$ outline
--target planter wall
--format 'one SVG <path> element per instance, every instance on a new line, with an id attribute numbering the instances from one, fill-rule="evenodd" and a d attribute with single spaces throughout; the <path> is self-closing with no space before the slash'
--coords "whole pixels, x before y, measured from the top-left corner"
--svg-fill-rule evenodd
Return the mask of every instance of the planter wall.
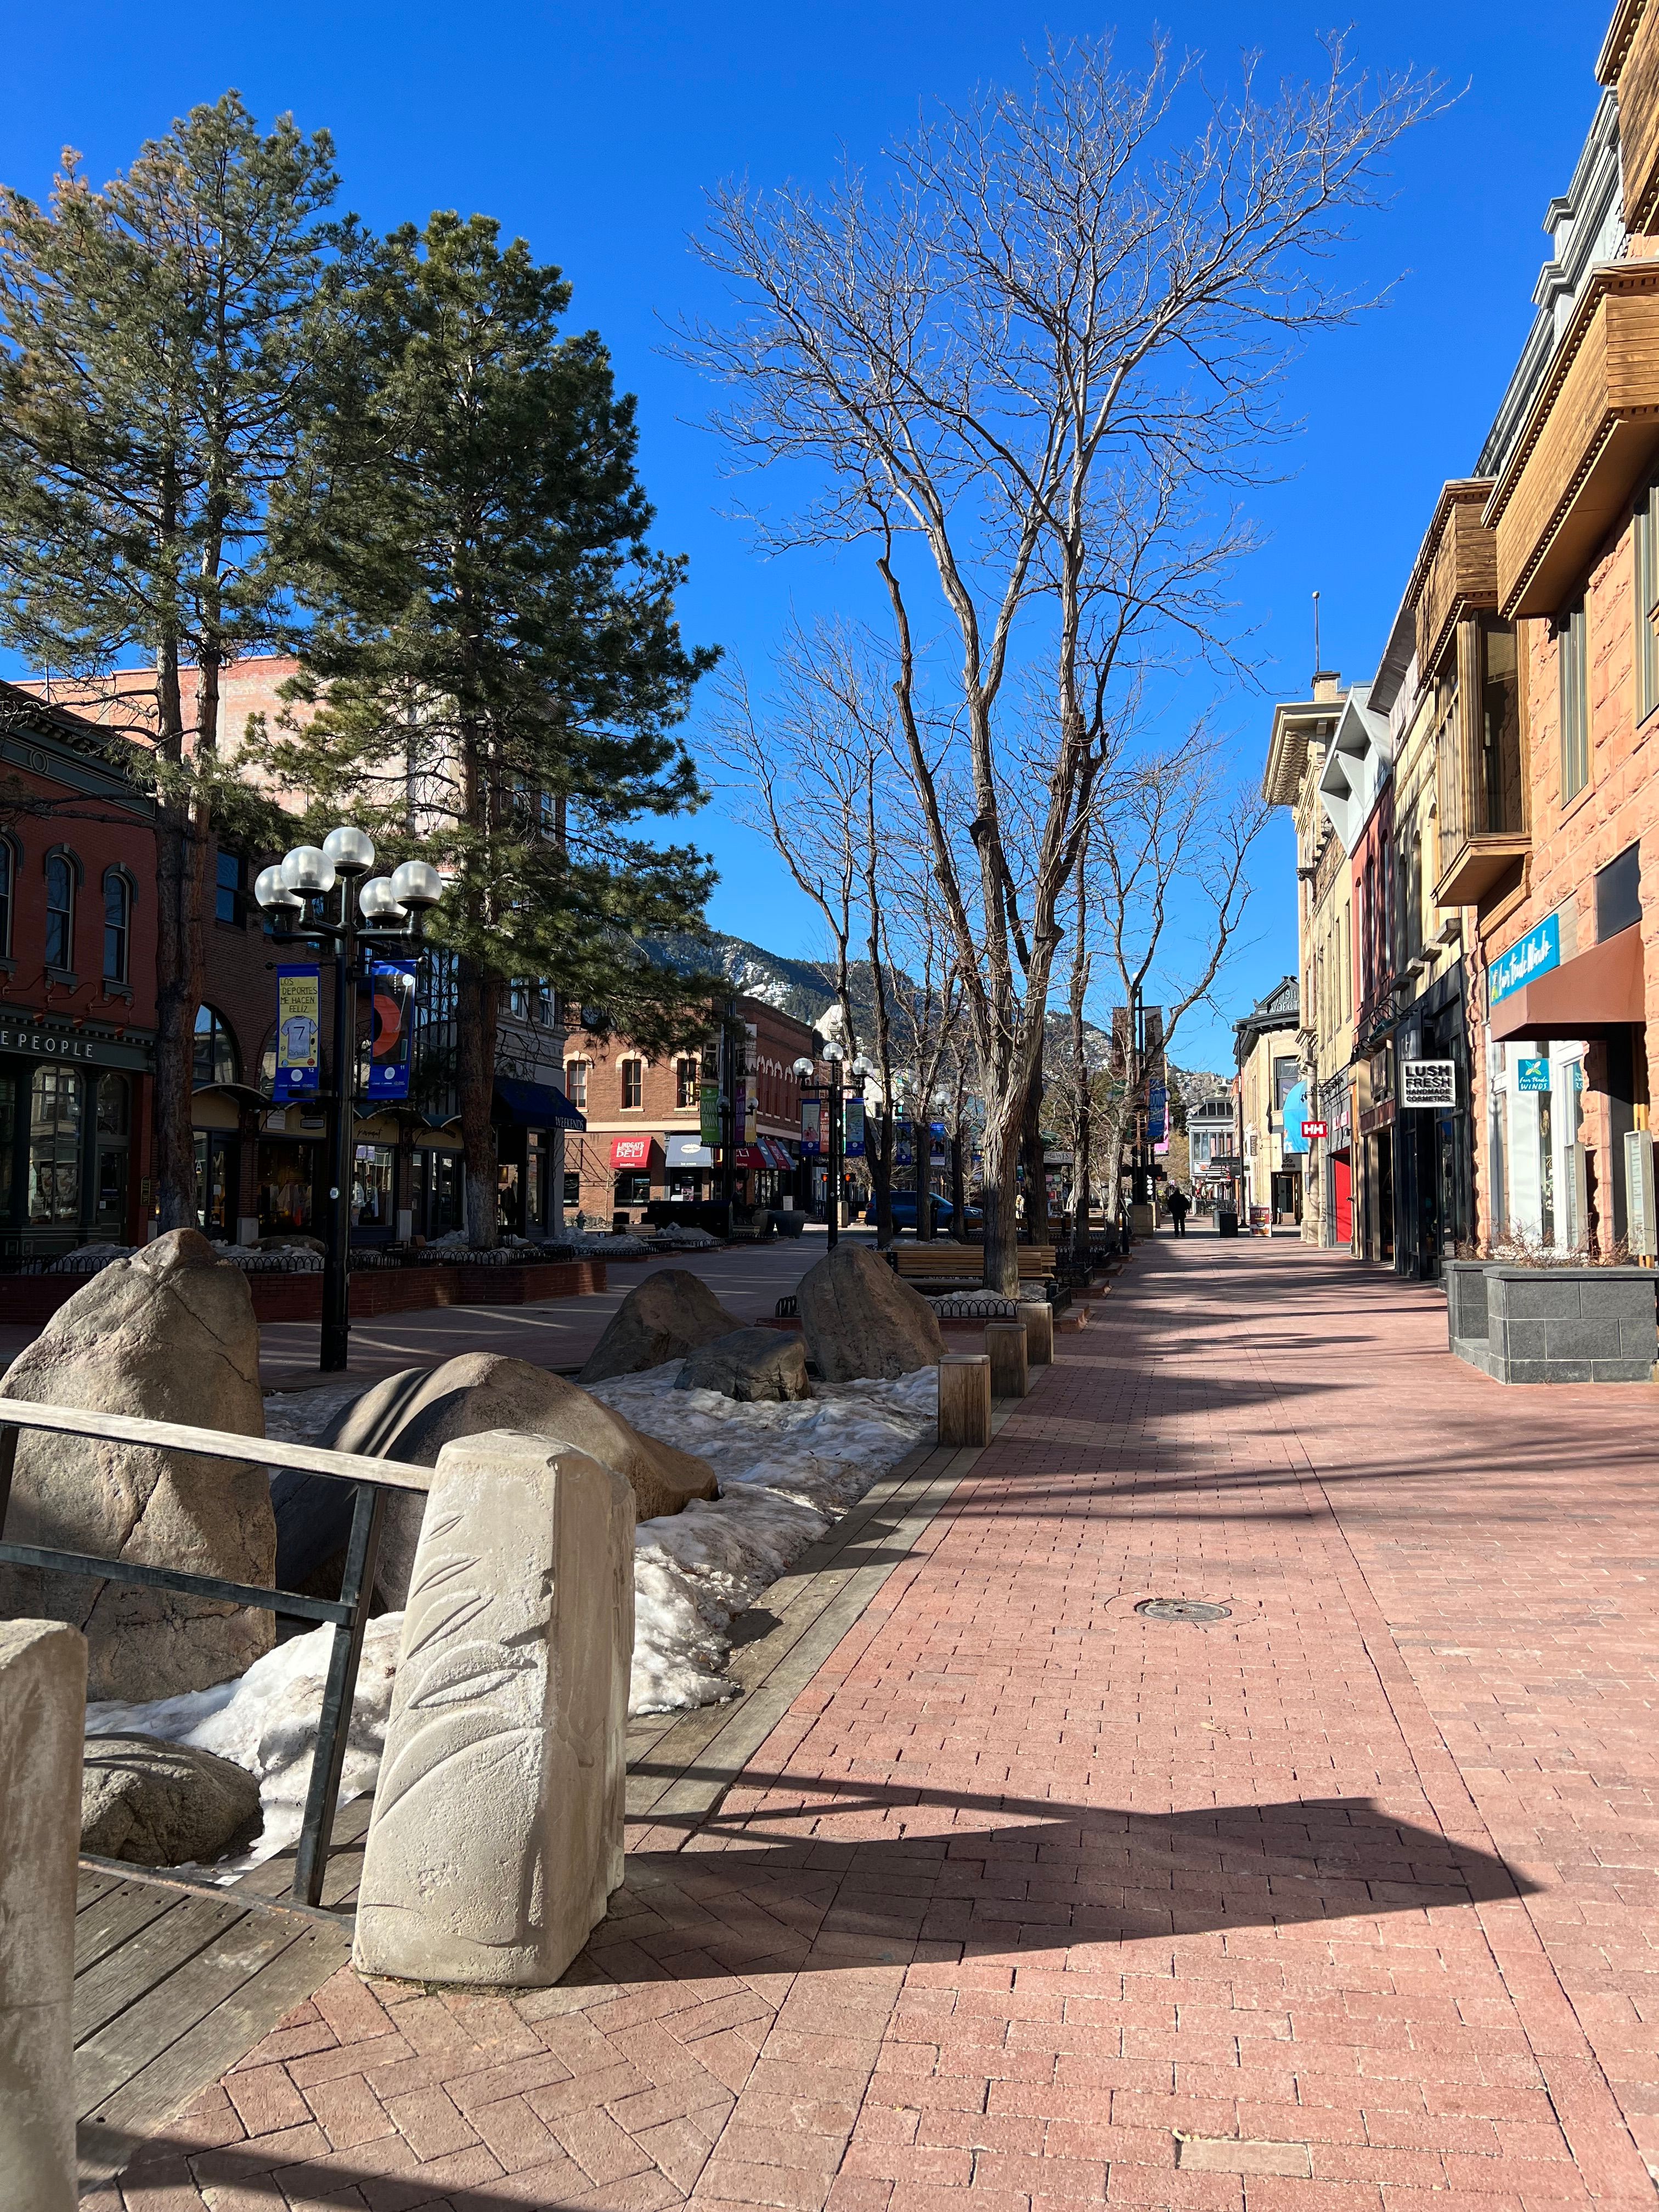
<path id="1" fill-rule="evenodd" d="M 457 1305 L 507 1305 L 601 1292 L 606 1288 L 605 1265 L 601 1260 L 512 1266 L 443 1265 L 408 1268 L 355 1271 L 351 1276 L 350 1310 L 353 1320 L 366 1320 L 392 1313 Z M 262 1324 L 321 1320 L 322 1274 L 252 1273 L 247 1278 L 256 1319 Z M 0 1322 L 40 1325 L 48 1320 L 91 1276 L 0 1276 Z"/>
<path id="2" fill-rule="evenodd" d="M 1498 1263 L 1452 1262 L 1447 1269 L 1449 1322 L 1453 1352 L 1502 1382 L 1521 1383 L 1650 1382 L 1659 1352 L 1659 1329 L 1656 1324 L 1656 1273 L 1638 1267 L 1526 1269 Z"/>

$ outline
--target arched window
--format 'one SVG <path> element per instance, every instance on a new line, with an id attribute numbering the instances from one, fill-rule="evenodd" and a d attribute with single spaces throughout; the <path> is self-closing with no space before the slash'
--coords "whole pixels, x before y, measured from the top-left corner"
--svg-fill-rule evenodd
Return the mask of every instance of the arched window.
<path id="1" fill-rule="evenodd" d="M 106 981 L 125 983 L 129 980 L 129 943 L 132 886 L 122 870 L 110 869 L 104 878 L 105 914 L 103 974 Z"/>
<path id="2" fill-rule="evenodd" d="M 199 1006 L 195 1021 L 193 1084 L 196 1087 L 236 1083 L 240 1079 L 239 1058 L 233 1030 L 222 1015 L 209 1005 Z"/>
<path id="3" fill-rule="evenodd" d="M 9 837 L 0 836 L 0 957 L 9 956 L 12 950 L 13 896 L 17 861 L 16 849 Z"/>
<path id="4" fill-rule="evenodd" d="M 69 856 L 60 852 L 51 854 L 46 860 L 46 964 L 49 968 L 69 971 L 72 965 L 75 875 Z"/>

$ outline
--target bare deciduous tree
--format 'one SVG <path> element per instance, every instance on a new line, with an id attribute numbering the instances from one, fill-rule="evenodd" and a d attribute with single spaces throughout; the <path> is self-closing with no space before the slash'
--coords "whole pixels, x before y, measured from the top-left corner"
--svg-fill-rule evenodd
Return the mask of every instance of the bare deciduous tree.
<path id="1" fill-rule="evenodd" d="M 1219 578 L 1241 536 L 1206 513 L 1206 488 L 1242 477 L 1249 450 L 1271 428 L 1275 385 L 1297 338 L 1344 320 L 1357 305 L 1334 282 L 1329 262 L 1352 211 L 1371 202 L 1382 154 L 1440 96 L 1433 82 L 1403 74 L 1370 86 L 1334 41 L 1322 80 L 1261 95 L 1249 62 L 1236 96 L 1212 96 L 1160 45 L 1144 76 L 1121 71 L 1102 41 L 1048 52 L 1025 91 L 990 90 L 964 111 L 945 111 L 889 150 L 880 185 L 850 170 L 822 200 L 795 187 L 763 195 L 735 184 L 718 191 L 701 250 L 742 303 L 735 322 L 686 331 L 683 350 L 733 388 L 721 425 L 747 461 L 804 460 L 817 477 L 817 496 L 770 534 L 776 544 L 871 542 L 891 617 L 902 745 L 974 1030 L 985 1095 L 986 1281 L 1007 1291 L 1017 1285 L 1013 1207 L 1021 1122 L 1040 1056 L 1065 896 L 1109 739 L 1109 697 L 1120 668 L 1155 647 L 1213 649 L 1219 637 Z M 1010 675 L 1039 665 L 1048 690 L 1040 835 L 1021 884 L 1004 834 L 1011 763 L 1002 727 Z M 916 700 L 921 674 L 950 685 L 953 767 L 973 802 L 963 837 L 952 834 Z M 951 669 L 918 632 L 919 589 L 938 592 L 953 641 Z"/>

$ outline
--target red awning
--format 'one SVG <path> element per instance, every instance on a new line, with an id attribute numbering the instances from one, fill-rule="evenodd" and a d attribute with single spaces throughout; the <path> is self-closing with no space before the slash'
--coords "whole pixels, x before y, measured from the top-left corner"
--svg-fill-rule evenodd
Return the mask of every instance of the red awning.
<path id="1" fill-rule="evenodd" d="M 1517 1039 L 1562 1042 L 1604 1036 L 1613 1027 L 1645 1022 L 1644 970 L 1640 924 L 1635 925 L 1537 977 L 1498 1002 L 1491 1010 L 1490 1033 L 1494 1042 Z"/>
<path id="2" fill-rule="evenodd" d="M 656 1139 L 652 1133 L 613 1136 L 611 1154 L 611 1164 L 613 1170 L 646 1170 L 650 1164 L 652 1151 Z"/>
<path id="3" fill-rule="evenodd" d="M 739 1170 L 765 1170 L 769 1164 L 760 1146 L 757 1142 L 753 1145 L 739 1145 L 734 1148 L 733 1156 L 734 1164 Z"/>

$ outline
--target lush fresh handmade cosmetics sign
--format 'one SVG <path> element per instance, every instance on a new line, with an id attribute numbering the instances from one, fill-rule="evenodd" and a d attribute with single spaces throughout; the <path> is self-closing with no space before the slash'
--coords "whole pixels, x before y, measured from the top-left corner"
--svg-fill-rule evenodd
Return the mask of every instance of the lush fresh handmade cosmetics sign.
<path id="1" fill-rule="evenodd" d="M 1488 966 L 1488 1005 L 1495 1005 L 1535 977 L 1560 965 L 1559 916 L 1553 914 Z"/>

